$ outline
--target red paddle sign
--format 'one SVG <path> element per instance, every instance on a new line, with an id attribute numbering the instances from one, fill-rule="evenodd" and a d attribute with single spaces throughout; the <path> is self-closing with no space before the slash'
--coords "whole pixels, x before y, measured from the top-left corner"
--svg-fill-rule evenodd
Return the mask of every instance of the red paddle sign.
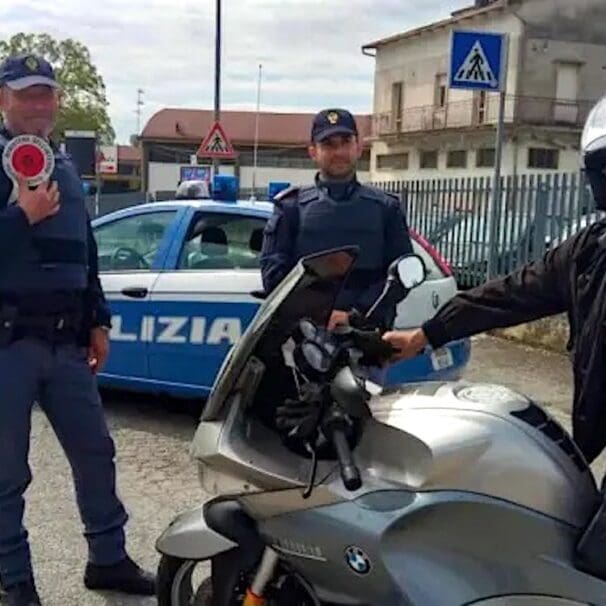
<path id="1" fill-rule="evenodd" d="M 2 161 L 4 170 L 11 179 L 16 182 L 18 174 L 26 179 L 29 186 L 36 186 L 49 179 L 54 169 L 55 162 L 53 151 L 47 142 L 35 135 L 21 135 L 10 140 L 3 152 Z"/>

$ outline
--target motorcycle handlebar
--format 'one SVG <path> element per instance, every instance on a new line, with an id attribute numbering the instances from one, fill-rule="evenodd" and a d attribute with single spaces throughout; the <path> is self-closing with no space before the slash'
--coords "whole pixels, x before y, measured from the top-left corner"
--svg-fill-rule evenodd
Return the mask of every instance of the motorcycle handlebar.
<path id="1" fill-rule="evenodd" d="M 342 325 L 333 330 L 336 335 L 350 341 L 363 353 L 366 360 L 370 365 L 379 365 L 390 360 L 396 352 L 392 345 L 383 340 L 382 333 L 378 330 L 367 330 L 353 326 L 347 325 Z"/>
<path id="2" fill-rule="evenodd" d="M 345 486 L 348 491 L 357 491 L 362 485 L 361 477 L 359 470 L 354 461 L 352 453 L 343 430 L 335 427 L 332 430 L 331 438 L 337 455 L 341 470 L 341 476 Z"/>

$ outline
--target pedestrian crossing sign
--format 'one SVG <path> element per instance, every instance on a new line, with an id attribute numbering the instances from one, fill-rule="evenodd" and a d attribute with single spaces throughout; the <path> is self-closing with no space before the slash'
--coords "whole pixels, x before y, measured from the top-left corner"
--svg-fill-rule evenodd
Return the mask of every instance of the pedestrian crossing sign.
<path id="1" fill-rule="evenodd" d="M 505 63 L 507 44 L 506 34 L 464 31 L 453 31 L 451 41 L 451 51 L 449 84 L 450 88 L 500 91 L 504 89 L 506 69 Z"/>
<path id="2" fill-rule="evenodd" d="M 234 158 L 236 155 L 232 145 L 220 123 L 216 121 L 211 127 L 201 144 L 197 152 L 197 157 L 216 158 Z"/>

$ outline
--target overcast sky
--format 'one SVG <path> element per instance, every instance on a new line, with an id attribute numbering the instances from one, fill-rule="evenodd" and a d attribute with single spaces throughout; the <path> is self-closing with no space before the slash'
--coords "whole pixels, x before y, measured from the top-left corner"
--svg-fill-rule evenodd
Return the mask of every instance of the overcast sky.
<path id="1" fill-rule="evenodd" d="M 361 54 L 360 47 L 368 42 L 449 16 L 450 11 L 472 4 L 472 0 L 424 0 L 415 4 L 409 0 L 223 0 L 223 50 L 222 107 L 226 109 L 255 109 L 258 65 L 263 63 L 262 108 L 289 111 L 314 111 L 323 106 L 341 105 L 358 112 L 371 112 L 374 60 Z M 48 33 L 58 38 L 73 37 L 87 45 L 106 84 L 112 122 L 120 143 L 125 143 L 136 130 L 137 87 L 145 90 L 141 126 L 162 107 L 212 108 L 214 101 L 214 36 L 215 0 L 0 0 L 0 36 L 5 39 L 18 32 Z"/>

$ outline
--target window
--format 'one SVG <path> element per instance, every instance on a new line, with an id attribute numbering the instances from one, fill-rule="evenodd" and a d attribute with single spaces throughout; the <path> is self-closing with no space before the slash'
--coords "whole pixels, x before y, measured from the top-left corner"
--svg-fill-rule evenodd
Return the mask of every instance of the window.
<path id="1" fill-rule="evenodd" d="M 179 258 L 178 270 L 259 269 L 259 259 L 263 241 L 263 230 L 267 220 L 261 218 L 241 216 L 230 214 L 208 213 L 201 213 L 195 216 Z"/>
<path id="2" fill-rule="evenodd" d="M 377 155 L 377 170 L 407 170 L 409 167 L 409 153 L 395 153 L 391 154 Z"/>
<path id="3" fill-rule="evenodd" d="M 481 168 L 491 168 L 495 166 L 495 148 L 481 148 L 476 151 L 476 167 Z"/>
<path id="4" fill-rule="evenodd" d="M 399 133 L 401 130 L 402 122 L 403 100 L 403 82 L 397 82 L 392 84 L 392 95 L 391 99 L 392 107 L 392 129 Z"/>
<path id="5" fill-rule="evenodd" d="M 556 64 L 557 75 L 556 78 L 556 99 L 569 102 L 576 101 L 578 97 L 580 65 L 576 63 L 571 63 L 561 62 Z"/>
<path id="6" fill-rule="evenodd" d="M 447 103 L 447 78 L 446 74 L 439 74 L 436 76 L 435 87 L 435 96 L 434 105 L 438 108 L 445 108 Z"/>
<path id="7" fill-rule="evenodd" d="M 258 150 L 257 163 L 257 167 L 302 168 L 307 168 L 312 169 L 316 166 L 310 158 L 306 147 L 296 148 L 277 148 L 271 147 L 266 149 L 262 148 Z M 254 154 L 252 150 L 242 149 L 239 153 L 238 159 L 240 166 L 254 166 Z"/>
<path id="8" fill-rule="evenodd" d="M 487 95 L 486 91 L 482 90 L 482 91 L 474 91 L 475 113 L 476 124 L 485 124 L 487 117 Z"/>
<path id="9" fill-rule="evenodd" d="M 554 120 L 558 123 L 576 124 L 579 119 L 579 106 L 577 102 L 579 94 L 579 81 L 581 65 L 577 63 L 558 62 L 556 65 L 557 72 L 556 81 L 556 102 L 553 107 L 554 115 Z"/>
<path id="10" fill-rule="evenodd" d="M 175 218 L 176 211 L 162 211 L 134 215 L 97 227 L 94 233 L 98 248 L 99 268 L 100 272 L 123 271 L 143 271 L 151 269 L 161 242 L 168 228 Z"/>
<path id="11" fill-rule="evenodd" d="M 420 157 L 420 169 L 436 169 L 438 165 L 438 152 L 434 150 L 435 151 L 422 151 Z"/>
<path id="12" fill-rule="evenodd" d="M 467 168 L 467 150 L 453 150 L 448 152 L 447 159 L 447 168 Z"/>
<path id="13" fill-rule="evenodd" d="M 546 148 L 529 148 L 528 153 L 528 168 L 543 169 L 558 169 L 559 163 L 559 150 Z"/>

